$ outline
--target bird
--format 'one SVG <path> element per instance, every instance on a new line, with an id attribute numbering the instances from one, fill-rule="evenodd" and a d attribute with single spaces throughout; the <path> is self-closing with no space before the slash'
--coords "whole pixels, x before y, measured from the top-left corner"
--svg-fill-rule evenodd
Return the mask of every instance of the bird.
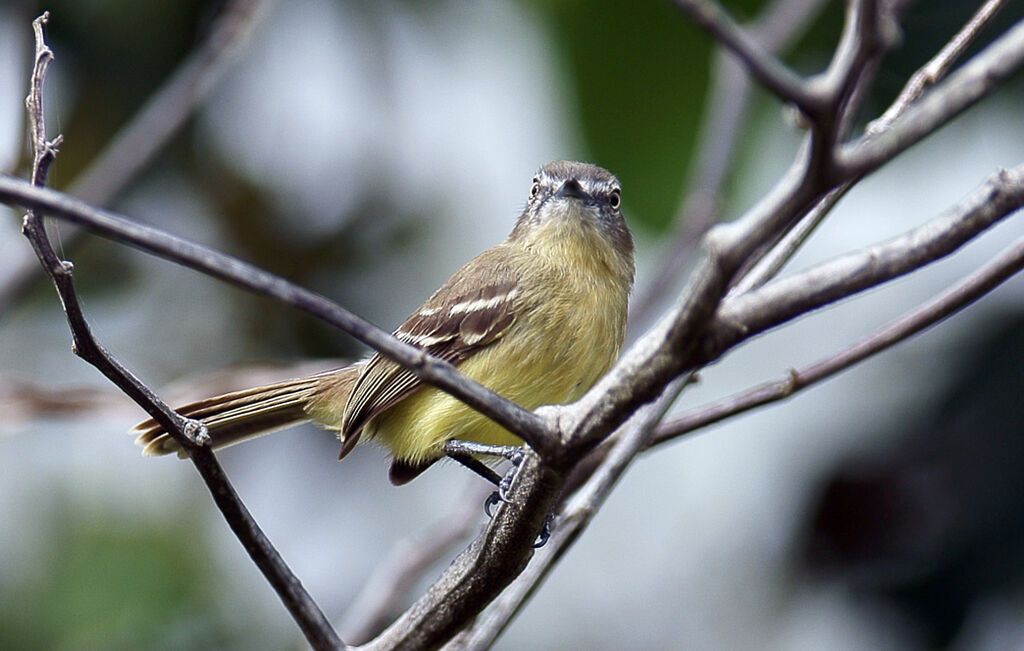
<path id="1" fill-rule="evenodd" d="M 506 240 L 476 256 L 457 271 L 393 332 L 394 337 L 456 366 L 460 372 L 526 409 L 572 402 L 580 397 L 616 362 L 624 340 L 629 296 L 635 273 L 633 237 L 621 211 L 621 186 L 615 175 L 593 164 L 560 160 L 544 165 L 532 179 L 526 205 Z M 207 427 L 211 447 L 218 449 L 308 420 L 336 432 L 341 443 L 340 460 L 361 440 L 372 440 L 384 446 L 391 454 L 389 477 L 394 485 L 406 484 L 444 456 L 447 441 L 468 441 L 489 446 L 521 446 L 520 438 L 447 393 L 423 383 L 414 373 L 377 352 L 362 361 L 326 372 L 208 398 L 177 408 L 180 415 L 199 420 Z M 180 445 L 152 418 L 132 428 L 144 455 L 185 454 Z"/>

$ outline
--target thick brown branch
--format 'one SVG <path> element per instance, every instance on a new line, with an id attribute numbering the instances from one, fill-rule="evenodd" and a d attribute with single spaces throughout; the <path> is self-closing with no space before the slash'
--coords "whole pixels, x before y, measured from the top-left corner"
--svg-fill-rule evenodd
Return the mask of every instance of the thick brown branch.
<path id="1" fill-rule="evenodd" d="M 927 223 L 885 243 L 846 255 L 793 276 L 775 281 L 758 290 L 727 300 L 722 306 L 708 332 L 706 359 L 713 359 L 737 343 L 803 314 L 915 270 L 951 253 L 968 241 L 1024 205 L 1024 166 L 1001 172 L 989 179 L 982 187 L 945 213 Z"/>
<path id="2" fill-rule="evenodd" d="M 785 378 L 758 386 L 733 396 L 693 410 L 659 426 L 650 443 L 652 447 L 757 407 L 787 399 L 794 394 L 831 377 L 865 359 L 877 354 L 938 323 L 973 303 L 1024 268 L 1024 241 L 1018 243 L 954 287 L 874 334 L 825 359 L 791 372 Z"/>

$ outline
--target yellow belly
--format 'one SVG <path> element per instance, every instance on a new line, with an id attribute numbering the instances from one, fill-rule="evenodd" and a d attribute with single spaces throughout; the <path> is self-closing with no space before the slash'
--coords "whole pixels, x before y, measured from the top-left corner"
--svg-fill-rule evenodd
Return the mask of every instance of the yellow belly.
<path id="1" fill-rule="evenodd" d="M 521 316 L 501 339 L 465 361 L 458 367 L 460 371 L 503 396 L 530 410 L 546 404 L 563 404 L 576 400 L 600 378 L 617 358 L 624 333 L 624 296 L 612 296 L 599 290 L 580 294 L 550 297 L 543 308 Z M 502 427 L 447 394 L 432 387 L 424 387 L 370 422 L 365 433 L 387 447 L 396 459 L 414 464 L 442 457 L 444 443 L 451 438 L 500 445 L 519 445 L 522 441 Z M 596 315 L 585 320 L 578 318 L 581 314 Z M 608 299 L 617 302 L 609 309 Z"/>

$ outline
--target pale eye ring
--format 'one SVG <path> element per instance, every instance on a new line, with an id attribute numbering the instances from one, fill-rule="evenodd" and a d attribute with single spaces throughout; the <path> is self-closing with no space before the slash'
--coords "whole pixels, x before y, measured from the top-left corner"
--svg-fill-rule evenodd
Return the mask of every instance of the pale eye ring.
<path id="1" fill-rule="evenodd" d="M 540 183 L 535 179 L 531 187 L 529 195 L 531 199 L 537 197 L 540 192 Z"/>
<path id="2" fill-rule="evenodd" d="M 620 190 L 616 189 L 611 192 L 609 196 L 608 202 L 610 206 L 613 210 L 618 210 L 621 204 L 621 195 Z"/>

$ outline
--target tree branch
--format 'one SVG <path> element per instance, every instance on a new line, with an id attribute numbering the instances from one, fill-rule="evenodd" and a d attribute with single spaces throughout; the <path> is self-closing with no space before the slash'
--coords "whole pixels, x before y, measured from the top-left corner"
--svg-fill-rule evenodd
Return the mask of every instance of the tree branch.
<path id="1" fill-rule="evenodd" d="M 887 129 L 895 119 L 904 113 L 909 106 L 919 98 L 926 88 L 933 85 L 941 79 L 947 71 L 1004 5 L 1006 0 L 987 0 L 953 38 L 930 60 L 920 69 L 912 75 L 893 104 L 877 119 L 868 124 L 865 132 L 869 135 L 875 135 Z"/>
<path id="2" fill-rule="evenodd" d="M 189 453 L 226 520 L 254 561 L 278 594 L 314 649 L 338 649 L 343 645 L 329 622 L 278 554 L 242 503 L 210 450 L 194 441 L 196 429 L 201 434 L 206 431 L 201 425 L 178 416 L 99 344 L 92 335 L 77 299 L 73 283 L 71 264 L 58 258 L 47 236 L 39 213 L 31 209 L 24 219 L 23 233 L 28 238 L 42 265 L 53 281 L 63 305 L 72 334 L 74 352 L 99 370 L 162 424 Z M 49 16 L 47 11 L 33 22 L 36 42 L 36 53 L 29 96 L 27 100 L 34 153 L 33 183 L 40 186 L 44 183 L 47 169 L 55 154 L 59 137 L 53 141 L 46 141 L 42 90 L 47 67 L 54 56 L 44 42 L 43 27 Z"/>
<path id="3" fill-rule="evenodd" d="M 946 81 L 936 86 L 916 104 L 911 106 L 883 132 L 867 136 L 840 148 L 836 153 L 836 174 L 844 180 L 869 173 L 948 122 L 988 94 L 994 86 L 1019 69 L 1024 59 L 1024 20 L 1021 20 L 951 75 Z"/>
<path id="4" fill-rule="evenodd" d="M 820 110 L 819 98 L 810 93 L 802 79 L 796 75 L 751 37 L 716 3 L 709 0 L 675 0 L 675 5 L 688 14 L 693 21 L 705 29 L 720 43 L 737 57 L 754 78 L 783 101 L 794 104 L 804 113 L 813 114 Z"/>
<path id="5" fill-rule="evenodd" d="M 49 215 L 75 223 L 96 234 L 232 283 L 251 292 L 272 298 L 309 314 L 346 332 L 412 371 L 426 383 L 450 393 L 518 435 L 539 451 L 546 452 L 557 440 L 546 421 L 459 373 L 453 366 L 401 341 L 324 297 L 238 259 L 111 212 L 92 207 L 77 199 L 51 189 L 34 187 L 16 178 L 0 174 L 0 201 L 45 211 Z"/>
<path id="6" fill-rule="evenodd" d="M 975 302 L 1024 268 L 1024 241 L 1018 241 L 1015 245 L 957 285 L 872 335 L 827 358 L 797 370 L 792 370 L 786 378 L 763 384 L 738 394 L 695 409 L 659 426 L 650 443 L 652 447 L 757 407 L 787 399 L 796 393 L 829 378 L 861 361 L 879 353 L 936 324 Z"/>
<path id="7" fill-rule="evenodd" d="M 793 276 L 777 280 L 759 289 L 725 301 L 707 332 L 705 359 L 710 360 L 737 343 L 803 314 L 915 270 L 948 255 L 968 241 L 1024 205 L 1024 166 L 996 173 L 980 188 L 940 216 L 888 242 L 840 257 Z"/>
<path id="8" fill-rule="evenodd" d="M 90 204 L 103 205 L 119 194 L 186 122 L 188 117 L 199 107 L 248 42 L 251 35 L 266 13 L 271 0 L 231 0 L 218 17 L 203 43 L 190 54 L 126 125 L 121 128 L 111 141 L 70 185 L 67 192 Z M 0 316 L 8 312 L 7 308 L 15 302 L 39 276 L 41 269 L 33 255 L 26 253 L 0 283 Z M 82 232 L 73 227 L 61 233 L 64 250 L 73 249 Z"/>
<path id="9" fill-rule="evenodd" d="M 752 85 L 740 62 L 721 49 L 716 49 L 712 63 L 711 85 L 702 114 L 702 122 L 693 170 L 687 183 L 687 194 L 673 220 L 675 233 L 653 266 L 653 275 L 632 299 L 629 322 L 645 321 L 648 314 L 666 294 L 696 250 L 702 236 L 719 217 L 722 189 L 728 177 L 737 142 L 743 134 L 750 101 Z M 784 50 L 803 32 L 824 6 L 824 0 L 774 0 L 747 29 L 752 37 L 773 53 Z"/>

